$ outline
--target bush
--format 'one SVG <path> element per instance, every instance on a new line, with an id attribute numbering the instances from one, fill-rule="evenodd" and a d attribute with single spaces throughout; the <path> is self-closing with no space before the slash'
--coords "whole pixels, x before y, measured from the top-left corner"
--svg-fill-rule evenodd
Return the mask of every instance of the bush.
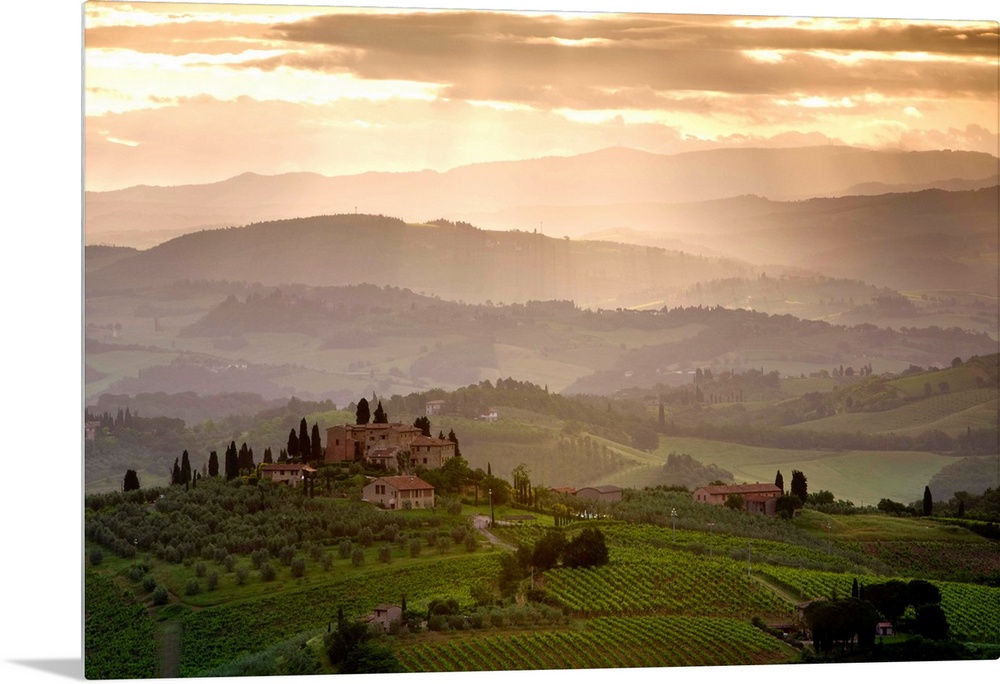
<path id="1" fill-rule="evenodd" d="M 358 531 L 357 538 L 358 543 L 365 547 L 370 547 L 374 540 L 374 535 L 372 529 L 367 526 Z"/>
<path id="2" fill-rule="evenodd" d="M 143 589 L 148 592 L 154 590 L 157 586 L 155 578 L 151 575 L 147 575 L 143 577 L 142 582 Z"/>
<path id="3" fill-rule="evenodd" d="M 338 554 L 341 559 L 345 559 L 350 558 L 353 548 L 353 544 L 349 539 L 344 539 L 339 543 L 338 548 Z"/>
<path id="4" fill-rule="evenodd" d="M 103 551 L 100 549 L 95 549 L 90 552 L 89 557 L 91 565 L 96 566 L 100 565 L 103 561 L 104 557 Z"/>
<path id="5" fill-rule="evenodd" d="M 161 585 L 157 585 L 154 590 L 152 595 L 153 605 L 160 606 L 167 604 L 169 600 L 169 594 L 166 588 Z"/>
<path id="6" fill-rule="evenodd" d="M 276 578 L 277 572 L 275 568 L 269 562 L 265 562 L 260 565 L 259 571 L 263 580 L 266 581 L 272 581 Z"/>
<path id="7" fill-rule="evenodd" d="M 196 576 L 200 578 L 204 577 L 207 571 L 207 568 L 204 562 L 198 562 L 195 566 L 195 570 Z"/>
<path id="8" fill-rule="evenodd" d="M 323 569 L 324 571 L 328 571 L 332 568 L 333 558 L 332 554 L 329 552 L 325 552 L 323 555 L 321 560 Z"/>
<path id="9" fill-rule="evenodd" d="M 391 547 L 387 544 L 379 546 L 377 553 L 377 558 L 379 562 L 384 563 L 389 563 L 391 560 Z"/>
<path id="10" fill-rule="evenodd" d="M 296 550 L 292 547 L 287 545 L 281 548 L 279 552 L 279 560 L 281 564 L 287 567 L 291 564 L 293 558 Z"/>
<path id="11" fill-rule="evenodd" d="M 207 584 L 208 590 L 213 591 L 218 588 L 219 580 L 219 575 L 218 571 L 214 570 L 209 572 L 207 576 Z"/>
<path id="12" fill-rule="evenodd" d="M 419 556 L 422 550 L 421 545 L 420 539 L 416 538 L 410 539 L 409 549 L 409 553 L 411 557 L 415 558 Z"/>
<path id="13" fill-rule="evenodd" d="M 470 552 L 474 552 L 478 547 L 478 541 L 475 534 L 471 531 L 467 531 L 464 537 L 464 544 L 466 551 Z"/>
<path id="14" fill-rule="evenodd" d="M 363 548 L 359 547 L 355 547 L 351 553 L 351 562 L 353 566 L 357 567 L 361 566 L 364 562 L 365 556 Z"/>
<path id="15" fill-rule="evenodd" d="M 200 585 L 195 577 L 188 580 L 186 585 L 185 590 L 186 595 L 191 596 L 199 594 L 201 591 Z"/>
<path id="16" fill-rule="evenodd" d="M 249 572 L 248 568 L 244 566 L 239 566 L 235 571 L 236 581 L 238 586 L 243 586 L 248 578 Z"/>
<path id="17" fill-rule="evenodd" d="M 236 558 L 230 554 L 227 554 L 224 558 L 222 562 L 228 572 L 232 572 L 235 566 Z"/>
<path id="18" fill-rule="evenodd" d="M 306 567 L 306 563 L 304 557 L 298 556 L 293 558 L 290 564 L 292 578 L 300 578 L 304 576 Z"/>
<path id="19" fill-rule="evenodd" d="M 448 625 L 448 616 L 442 615 L 431 615 L 427 622 L 427 626 L 430 631 L 443 631 L 447 629 Z"/>

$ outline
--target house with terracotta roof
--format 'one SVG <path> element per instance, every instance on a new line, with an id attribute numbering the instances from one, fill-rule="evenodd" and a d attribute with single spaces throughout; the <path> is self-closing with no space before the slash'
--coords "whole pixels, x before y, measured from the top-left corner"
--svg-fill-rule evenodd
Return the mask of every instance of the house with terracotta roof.
<path id="1" fill-rule="evenodd" d="M 402 621 L 402 609 L 400 606 L 388 604 L 378 604 L 363 620 L 369 624 L 375 624 L 379 626 L 383 632 L 388 633 L 393 620 Z"/>
<path id="2" fill-rule="evenodd" d="M 415 508 L 434 508 L 434 487 L 417 476 L 399 475 L 375 478 L 363 488 L 363 500 L 370 502 L 391 510 Z"/>
<path id="3" fill-rule="evenodd" d="M 371 449 L 396 446 L 406 449 L 413 440 L 422 434 L 420 429 L 401 423 L 370 423 L 361 425 L 341 425 L 328 428 L 324 463 L 334 463 L 351 462 L 366 458 Z"/>
<path id="4" fill-rule="evenodd" d="M 782 490 L 774 484 L 764 483 L 754 483 L 752 484 L 722 485 L 712 485 L 701 487 L 695 490 L 693 497 L 696 502 L 707 503 L 713 505 L 724 505 L 730 496 L 738 495 L 743 498 L 745 510 L 766 515 L 774 515 L 777 498 L 782 495 Z"/>
<path id="5" fill-rule="evenodd" d="M 413 439 L 409 445 L 410 458 L 412 465 L 427 468 L 441 468 L 446 461 L 455 455 L 455 443 L 449 440 L 423 436 L 422 433 Z"/>
<path id="6" fill-rule="evenodd" d="M 272 464 L 264 464 L 261 468 L 261 477 L 292 486 L 299 486 L 310 476 L 317 470 L 305 464 L 297 463 L 274 463 Z"/>

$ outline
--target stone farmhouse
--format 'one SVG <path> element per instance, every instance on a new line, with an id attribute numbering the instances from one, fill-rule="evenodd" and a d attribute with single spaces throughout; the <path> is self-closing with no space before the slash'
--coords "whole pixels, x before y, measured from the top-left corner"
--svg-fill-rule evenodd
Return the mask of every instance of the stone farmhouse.
<path id="1" fill-rule="evenodd" d="M 261 476 L 268 479 L 295 487 L 303 483 L 309 476 L 317 471 L 313 468 L 304 464 L 282 463 L 264 464 L 261 468 Z"/>
<path id="2" fill-rule="evenodd" d="M 416 476 L 398 475 L 375 478 L 363 488 L 363 500 L 370 502 L 391 510 L 414 508 L 434 508 L 434 487 Z"/>
<path id="3" fill-rule="evenodd" d="M 696 489 L 693 495 L 694 501 L 716 505 L 724 505 L 729 497 L 733 495 L 743 496 L 745 510 L 771 516 L 776 514 L 776 499 L 782 495 L 782 490 L 774 484 L 753 483 L 755 484 L 721 485 L 710 485 Z"/>
<path id="4" fill-rule="evenodd" d="M 408 452 L 410 465 L 428 468 L 439 468 L 456 453 L 456 445 L 453 441 L 424 436 L 419 428 L 401 423 L 373 423 L 364 425 L 342 425 L 328 428 L 324 462 L 329 464 L 364 460 L 372 465 L 385 467 L 389 471 L 399 471 L 399 456 Z"/>
<path id="5" fill-rule="evenodd" d="M 369 624 L 378 625 L 383 632 L 388 633 L 393 620 L 402 621 L 402 609 L 400 606 L 387 604 L 379 604 L 363 619 Z"/>

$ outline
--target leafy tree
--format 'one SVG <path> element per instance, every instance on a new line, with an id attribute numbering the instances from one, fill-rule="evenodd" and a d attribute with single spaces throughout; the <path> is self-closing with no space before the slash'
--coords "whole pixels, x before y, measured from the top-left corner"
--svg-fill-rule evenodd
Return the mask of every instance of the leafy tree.
<path id="1" fill-rule="evenodd" d="M 569 540 L 566 544 L 563 551 L 563 562 L 567 567 L 576 568 L 587 568 L 600 566 L 606 564 L 609 559 L 609 553 L 603 533 L 597 527 L 588 527 L 575 537 Z"/>
<path id="2" fill-rule="evenodd" d="M 419 417 L 414 421 L 413 426 L 420 429 L 423 436 L 427 437 L 431 437 L 431 425 L 428 416 L 423 416 Z"/>
<path id="3" fill-rule="evenodd" d="M 341 664 L 353 650 L 368 640 L 370 635 L 367 624 L 359 620 L 346 620 L 338 612 L 337 628 L 324 637 L 324 646 L 331 663 L 337 665 Z"/>
<path id="4" fill-rule="evenodd" d="M 949 625 L 944 611 L 938 603 L 919 605 L 915 607 L 915 616 L 913 622 L 913 629 L 922 636 L 929 639 L 940 640 L 948 639 Z"/>
<path id="5" fill-rule="evenodd" d="M 804 505 L 808 499 L 807 486 L 807 481 L 805 475 L 800 471 L 793 469 L 790 490 L 792 494 L 798 497 Z"/>
<path id="6" fill-rule="evenodd" d="M 369 404 L 366 398 L 362 397 L 357 404 L 356 417 L 356 425 L 366 425 L 370 422 L 371 416 Z"/>
<path id="7" fill-rule="evenodd" d="M 941 602 L 941 593 L 937 586 L 927 580 L 919 579 L 911 579 L 907 585 L 907 600 L 909 604 L 915 607 L 924 605 L 937 604 Z"/>
<path id="8" fill-rule="evenodd" d="M 561 531 L 555 530 L 549 530 L 543 537 L 536 541 L 532 554 L 531 561 L 533 566 L 537 569 L 542 571 L 550 569 L 557 564 L 561 556 L 566 545 L 566 540 L 564 535 Z"/>
<path id="9" fill-rule="evenodd" d="M 123 482 L 123 491 L 131 491 L 140 489 L 140 483 L 136 471 L 132 469 L 126 470 L 126 473 Z"/>
<path id="10" fill-rule="evenodd" d="M 933 502 L 931 493 L 929 486 L 925 486 L 925 489 L 923 495 L 922 508 L 924 516 L 930 516 L 933 511 Z"/>
<path id="11" fill-rule="evenodd" d="M 743 510 L 745 507 L 745 498 L 740 494 L 732 494 L 728 495 L 724 505 L 729 509 L 738 510 Z"/>
<path id="12" fill-rule="evenodd" d="M 396 657 L 393 651 L 389 647 L 369 641 L 361 644 L 349 652 L 338 669 L 338 673 L 345 674 L 399 673 L 406 671 Z"/>
<path id="13" fill-rule="evenodd" d="M 219 470 L 219 462 L 216 450 L 212 450 L 210 453 L 208 463 L 208 475 L 214 477 L 218 476 Z"/>
<path id="14" fill-rule="evenodd" d="M 865 596 L 888 621 L 896 624 L 909 604 L 909 600 L 907 588 L 907 583 L 900 580 L 889 580 L 885 582 L 868 585 L 865 589 Z"/>
<path id="15" fill-rule="evenodd" d="M 784 484 L 783 477 L 779 469 L 776 474 L 774 485 L 784 492 Z"/>
<path id="16" fill-rule="evenodd" d="M 791 519 L 794 515 L 796 510 L 802 509 L 803 503 L 798 497 L 791 494 L 784 494 L 776 499 L 775 509 L 777 514 L 784 519 Z"/>
<path id="17" fill-rule="evenodd" d="M 388 418 L 386 413 L 383 408 L 380 400 L 379 400 L 375 409 L 372 421 L 375 424 L 384 424 L 388 423 Z"/>

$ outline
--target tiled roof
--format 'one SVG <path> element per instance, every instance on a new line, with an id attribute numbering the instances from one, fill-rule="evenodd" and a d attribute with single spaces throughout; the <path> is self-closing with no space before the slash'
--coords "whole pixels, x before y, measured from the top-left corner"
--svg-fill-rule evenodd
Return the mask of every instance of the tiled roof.
<path id="1" fill-rule="evenodd" d="M 317 470 L 306 464 L 273 463 L 275 464 L 267 464 L 263 465 L 262 471 L 276 471 L 293 470 L 291 471 L 300 470 L 310 472 L 315 472 Z"/>
<path id="2" fill-rule="evenodd" d="M 432 437 L 427 437 L 422 435 L 415 438 L 411 443 L 411 445 L 420 446 L 445 446 L 454 444 L 455 443 L 449 440 L 444 440 Z"/>
<path id="3" fill-rule="evenodd" d="M 764 483 L 755 483 L 751 484 L 725 485 L 711 485 L 699 488 L 710 494 L 744 494 L 742 495 L 757 493 L 781 493 L 781 489 L 774 484 Z"/>
<path id="4" fill-rule="evenodd" d="M 416 476 L 389 476 L 379 478 L 373 482 L 384 482 L 391 485 L 397 490 L 434 490 L 433 486 Z"/>

